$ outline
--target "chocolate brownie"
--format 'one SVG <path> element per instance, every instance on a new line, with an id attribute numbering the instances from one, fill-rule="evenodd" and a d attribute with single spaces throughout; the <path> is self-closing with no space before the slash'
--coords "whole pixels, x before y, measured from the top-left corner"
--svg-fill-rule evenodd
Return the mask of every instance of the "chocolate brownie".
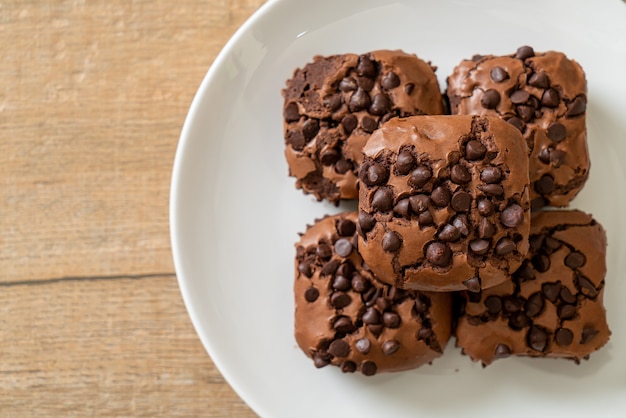
<path id="1" fill-rule="evenodd" d="M 470 295 L 458 323 L 456 333 L 458 346 L 475 361 L 488 365 L 496 359 L 516 355 L 523 356 L 568 358 L 577 361 L 588 358 L 589 354 L 606 344 L 610 335 L 603 303 L 604 281 L 606 270 L 605 255 L 607 242 L 604 230 L 591 216 L 582 212 L 561 210 L 533 213 L 531 221 L 530 251 L 521 268 L 512 276 L 512 280 L 478 294 Z"/>
<path id="2" fill-rule="evenodd" d="M 462 61 L 447 80 L 448 85 L 447 92 L 452 114 L 462 114 L 500 116 L 522 132 L 529 148 L 530 161 L 531 200 L 533 209 L 548 205 L 561 207 L 567 206 L 582 188 L 588 177 L 590 162 L 587 148 L 585 116 L 587 99 L 585 75 L 580 65 L 560 52 L 550 51 L 536 54 L 531 47 L 523 46 L 514 54 L 503 56 L 476 56 L 472 59 Z"/>
<path id="3" fill-rule="evenodd" d="M 519 131 L 501 119 L 473 116 L 417 116 L 390 120 L 372 135 L 364 148 L 365 157 L 360 169 L 359 221 L 359 249 L 366 263 L 381 280 L 402 288 L 434 291 L 479 290 L 497 285 L 507 279 L 517 269 L 527 253 L 530 211 L 527 149 Z"/>
<path id="4" fill-rule="evenodd" d="M 284 100 L 284 133 L 286 148 L 285 152 L 290 175 L 296 178 L 296 187 L 316 196 L 317 200 L 326 199 L 336 204 L 341 199 L 356 199 L 358 195 L 356 184 L 356 172 L 361 161 L 361 149 L 371 133 L 383 122 L 393 117 L 421 114 L 443 114 L 443 100 L 433 67 L 416 56 L 399 51 L 380 50 L 361 55 L 351 54 L 327 56 L 316 56 L 313 61 L 300 69 L 296 69 L 283 92 Z"/>
<path id="5" fill-rule="evenodd" d="M 296 246 L 295 279 L 295 336 L 299 346 L 318 368 L 330 364 L 340 367 L 343 372 L 359 371 L 368 376 L 376 373 L 397 371 L 414 368 L 430 362 L 441 355 L 451 334 L 451 318 L 452 312 L 450 294 L 407 291 L 379 282 L 363 262 L 356 246 L 356 212 L 345 212 L 334 216 L 327 216 L 308 228 Z"/>

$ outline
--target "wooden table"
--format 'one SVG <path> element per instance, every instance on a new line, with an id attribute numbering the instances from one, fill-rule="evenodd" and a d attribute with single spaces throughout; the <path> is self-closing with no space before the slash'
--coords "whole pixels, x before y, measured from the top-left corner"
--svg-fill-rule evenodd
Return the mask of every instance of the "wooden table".
<path id="1" fill-rule="evenodd" d="M 265 1 L 261 0 L 177 0 L 118 0 L 86 2 L 82 0 L 7 0 L 0 5 L 0 416 L 226 416 L 255 416 L 226 383 L 209 358 L 193 330 L 178 289 L 170 249 L 168 217 L 170 174 L 178 138 L 188 107 L 206 71 L 231 34 Z"/>

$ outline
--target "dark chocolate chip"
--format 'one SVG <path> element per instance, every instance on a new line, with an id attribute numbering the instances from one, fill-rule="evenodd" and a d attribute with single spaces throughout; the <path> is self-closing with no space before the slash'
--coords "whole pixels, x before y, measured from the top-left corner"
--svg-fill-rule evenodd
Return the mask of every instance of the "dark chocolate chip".
<path id="1" fill-rule="evenodd" d="M 562 141 L 566 136 L 566 129 L 564 125 L 559 122 L 554 122 L 547 126 L 546 133 L 547 137 L 553 141 L 558 142 Z"/>
<path id="2" fill-rule="evenodd" d="M 383 322 L 386 327 L 391 328 L 397 328 L 400 326 L 401 320 L 400 316 L 396 313 L 392 312 L 385 312 L 383 315 Z"/>
<path id="3" fill-rule="evenodd" d="M 291 145 L 295 151 L 302 151 L 304 148 L 307 142 L 304 137 L 301 131 L 297 130 L 288 130 L 287 135 L 287 143 Z"/>
<path id="4" fill-rule="evenodd" d="M 321 354 L 316 354 L 313 358 L 314 364 L 316 368 L 321 368 L 328 365 L 331 361 L 325 356 L 319 355 Z"/>
<path id="5" fill-rule="evenodd" d="M 494 224 L 490 222 L 487 218 L 482 218 L 477 229 L 477 233 L 479 238 L 484 239 L 488 239 L 492 237 L 495 233 L 496 232 L 496 228 Z"/>
<path id="6" fill-rule="evenodd" d="M 319 290 L 314 287 L 308 287 L 305 291 L 304 297 L 307 302 L 312 303 L 316 301 L 318 299 L 319 295 Z"/>
<path id="7" fill-rule="evenodd" d="M 367 280 L 363 278 L 360 274 L 355 274 L 352 278 L 351 283 L 352 289 L 356 292 L 361 293 L 367 290 L 369 286 L 369 284 Z"/>
<path id="8" fill-rule="evenodd" d="M 336 275 L 332 283 L 332 288 L 336 290 L 342 291 L 346 291 L 350 289 L 351 289 L 351 280 L 344 276 L 340 275 Z"/>
<path id="9" fill-rule="evenodd" d="M 433 334 L 433 333 L 432 329 L 428 328 L 421 328 L 417 333 L 417 339 L 420 340 L 426 340 L 430 338 Z"/>
<path id="10" fill-rule="evenodd" d="M 372 90 L 375 84 L 374 80 L 370 78 L 361 76 L 357 76 L 357 83 L 358 87 L 368 92 Z"/>
<path id="11" fill-rule="evenodd" d="M 454 226 L 449 224 L 446 224 L 439 233 L 438 235 L 438 239 L 439 239 L 446 242 L 451 242 L 456 240 L 460 238 L 461 235 L 459 230 Z"/>
<path id="12" fill-rule="evenodd" d="M 540 292 L 536 292 L 529 296 L 529 297 L 524 305 L 524 310 L 527 316 L 532 318 L 537 315 L 543 310 L 544 304 L 544 300 L 543 296 Z"/>
<path id="13" fill-rule="evenodd" d="M 323 105 L 332 112 L 334 112 L 340 108 L 342 104 L 342 98 L 341 94 L 337 93 L 328 96 L 323 99 Z"/>
<path id="14" fill-rule="evenodd" d="M 344 77 L 339 84 L 339 88 L 342 92 L 346 92 L 353 91 L 357 89 L 357 84 L 356 80 L 352 77 Z"/>
<path id="15" fill-rule="evenodd" d="M 294 122 L 298 121 L 300 117 L 299 112 L 298 106 L 295 102 L 291 102 L 285 107 L 284 112 L 284 117 L 287 122 Z"/>
<path id="16" fill-rule="evenodd" d="M 553 150 L 550 154 L 550 162 L 555 168 L 559 168 L 563 162 L 566 154 L 564 151 L 560 150 Z"/>
<path id="17" fill-rule="evenodd" d="M 483 158 L 487 150 L 485 146 L 481 142 L 477 140 L 471 140 L 467 142 L 465 150 L 465 155 L 468 160 L 478 160 Z"/>
<path id="18" fill-rule="evenodd" d="M 342 118 L 341 123 L 344 129 L 348 135 L 357 127 L 358 123 L 358 122 L 357 118 L 353 115 L 347 115 Z"/>
<path id="19" fill-rule="evenodd" d="M 398 155 L 396 159 L 396 169 L 399 175 L 405 175 L 411 172 L 415 165 L 415 158 L 411 152 L 407 150 L 402 150 Z"/>
<path id="20" fill-rule="evenodd" d="M 369 186 L 380 185 L 386 182 L 388 178 L 389 172 L 387 168 L 383 164 L 375 162 L 371 162 L 369 163 L 363 164 L 362 169 L 360 171 L 360 178 L 365 184 Z"/>
<path id="21" fill-rule="evenodd" d="M 545 236 L 542 234 L 534 234 L 529 237 L 529 241 L 531 252 L 535 252 L 539 251 L 542 247 L 545 240 Z"/>
<path id="22" fill-rule="evenodd" d="M 515 277 L 520 281 L 526 281 L 535 279 L 535 275 L 534 270 L 530 261 L 526 260 L 525 259 L 519 269 L 515 272 Z"/>
<path id="23" fill-rule="evenodd" d="M 540 150 L 540 151 L 538 155 L 539 160 L 545 164 L 549 164 L 550 162 L 550 155 L 554 148 L 550 147 L 545 147 Z"/>
<path id="24" fill-rule="evenodd" d="M 528 332 L 527 337 L 527 343 L 529 347 L 536 351 L 543 352 L 547 348 L 549 337 L 548 333 L 542 329 L 536 326 L 531 326 Z"/>
<path id="25" fill-rule="evenodd" d="M 582 337 L 580 343 L 582 344 L 586 344 L 593 340 L 595 336 L 599 334 L 599 331 L 593 328 L 587 327 L 585 327 L 582 332 Z"/>
<path id="26" fill-rule="evenodd" d="M 536 97 L 532 95 L 530 95 L 528 100 L 528 104 L 535 109 L 535 117 L 540 117 L 543 113 L 539 110 L 541 106 L 541 101 Z"/>
<path id="27" fill-rule="evenodd" d="M 349 361 L 349 360 L 341 363 L 340 368 L 343 373 L 354 373 L 356 370 L 356 365 L 353 361 Z"/>
<path id="28" fill-rule="evenodd" d="M 547 107 L 554 108 L 558 106 L 561 100 L 559 92 L 555 89 L 549 87 L 543 94 L 541 100 L 542 105 Z"/>
<path id="29" fill-rule="evenodd" d="M 372 98 L 372 102 L 369 109 L 369 112 L 374 115 L 383 116 L 391 110 L 391 102 L 387 95 L 383 93 L 378 93 Z"/>
<path id="30" fill-rule="evenodd" d="M 559 306 L 557 311 L 559 318 L 563 320 L 572 319 L 576 314 L 576 307 L 573 305 L 568 304 L 564 304 Z"/>
<path id="31" fill-rule="evenodd" d="M 573 269 L 581 267 L 585 264 L 586 260 L 586 259 L 585 255 L 577 251 L 572 252 L 566 256 L 564 261 L 565 265 Z"/>
<path id="32" fill-rule="evenodd" d="M 522 312 L 517 312 L 512 315 L 509 319 L 509 326 L 514 329 L 516 330 L 520 330 L 524 328 L 530 326 L 531 322 L 527 315 Z"/>
<path id="33" fill-rule="evenodd" d="M 420 213 L 427 210 L 430 202 L 430 198 L 426 195 L 422 194 L 411 196 L 408 198 L 412 210 L 417 213 Z"/>
<path id="34" fill-rule="evenodd" d="M 426 210 L 418 215 L 418 221 L 419 225 L 423 227 L 426 226 L 431 225 L 435 222 L 430 211 Z"/>
<path id="35" fill-rule="evenodd" d="M 390 211 L 393 207 L 393 193 L 390 188 L 382 187 L 377 189 L 372 198 L 372 208 L 380 212 L 386 212 Z"/>
<path id="36" fill-rule="evenodd" d="M 375 218 L 372 215 L 362 211 L 360 211 L 358 216 L 358 220 L 359 226 L 363 232 L 367 232 L 371 230 L 374 226 L 376 222 Z"/>
<path id="37" fill-rule="evenodd" d="M 362 338 L 358 340 L 357 340 L 355 344 L 355 349 L 361 353 L 364 354 L 368 354 L 371 348 L 371 342 L 366 338 Z"/>
<path id="38" fill-rule="evenodd" d="M 515 127 L 521 132 L 523 132 L 525 125 L 524 121 L 514 116 L 507 119 L 507 122 Z"/>
<path id="39" fill-rule="evenodd" d="M 496 245 L 495 249 L 495 253 L 498 255 L 503 256 L 512 252 L 517 248 L 516 244 L 510 239 L 506 237 L 504 237 L 499 239 Z"/>
<path id="40" fill-rule="evenodd" d="M 396 203 L 396 204 L 393 209 L 394 212 L 403 217 L 409 217 L 411 212 L 410 211 L 410 205 L 409 198 L 405 198 L 400 200 Z"/>
<path id="41" fill-rule="evenodd" d="M 377 309 L 373 307 L 369 307 L 365 312 L 362 317 L 363 322 L 368 325 L 373 324 L 377 324 L 381 323 L 381 318 L 380 314 Z"/>
<path id="42" fill-rule="evenodd" d="M 537 88 L 544 89 L 549 87 L 549 79 L 546 73 L 542 71 L 534 73 L 533 73 L 529 79 L 528 84 L 532 86 Z"/>
<path id="43" fill-rule="evenodd" d="M 493 81 L 497 83 L 499 83 L 509 78 L 509 74 L 502 67 L 496 66 L 490 71 L 490 76 Z"/>
<path id="44" fill-rule="evenodd" d="M 522 60 L 535 56 L 533 48 L 529 46 L 522 46 L 517 49 L 517 50 L 514 56 L 514 58 Z"/>
<path id="45" fill-rule="evenodd" d="M 412 171 L 409 177 L 408 182 L 409 185 L 415 188 L 419 188 L 425 185 L 429 181 L 432 176 L 430 169 L 424 165 L 420 165 Z"/>
<path id="46" fill-rule="evenodd" d="M 554 186 L 554 178 L 549 174 L 544 174 L 541 178 L 534 183 L 534 188 L 538 193 L 543 194 L 549 194 L 553 190 Z"/>
<path id="47" fill-rule="evenodd" d="M 532 257 L 531 261 L 533 265 L 533 266 L 537 271 L 542 273 L 548 271 L 550 267 L 550 258 L 544 254 L 537 254 Z"/>
<path id="48" fill-rule="evenodd" d="M 470 226 L 471 226 L 468 220 L 467 216 L 462 214 L 463 215 L 457 215 L 457 216 L 453 218 L 452 225 L 459 231 L 462 236 L 468 236 L 470 232 Z"/>
<path id="49" fill-rule="evenodd" d="M 500 297 L 494 295 L 490 295 L 485 299 L 484 303 L 487 308 L 488 312 L 493 315 L 498 314 L 502 309 L 502 303 Z"/>
<path id="50" fill-rule="evenodd" d="M 594 298 L 598 295 L 598 291 L 595 287 L 592 282 L 585 278 L 586 277 L 579 276 L 576 280 L 578 288 L 582 294 L 589 298 Z"/>
<path id="51" fill-rule="evenodd" d="M 358 75 L 373 79 L 377 74 L 377 69 L 375 64 L 369 57 L 365 55 L 359 56 L 357 67 L 356 70 Z"/>
<path id="52" fill-rule="evenodd" d="M 452 181 L 457 184 L 465 184 L 471 180 L 471 175 L 466 167 L 459 164 L 455 164 L 451 169 L 450 176 Z"/>
<path id="53" fill-rule="evenodd" d="M 328 348 L 328 352 L 335 357 L 347 357 L 350 352 L 350 348 L 349 344 L 345 341 L 341 339 L 337 339 L 330 343 Z"/>
<path id="54" fill-rule="evenodd" d="M 450 249 L 446 244 L 439 242 L 433 242 L 428 245 L 426 252 L 426 257 L 429 262 L 437 266 L 446 266 L 451 262 L 452 253 Z"/>
<path id="55" fill-rule="evenodd" d="M 518 298 L 513 296 L 509 296 L 509 297 L 504 298 L 503 307 L 504 311 L 508 313 L 512 313 L 519 312 L 521 309 L 523 305 L 523 301 L 522 300 Z"/>
<path id="56" fill-rule="evenodd" d="M 517 90 L 513 92 L 512 92 L 510 96 L 510 99 L 512 103 L 519 105 L 525 104 L 529 99 L 530 95 L 527 91 L 523 90 Z"/>
<path id="57" fill-rule="evenodd" d="M 308 119 L 308 120 L 304 122 L 302 126 L 302 130 L 304 137 L 308 140 L 309 140 L 315 137 L 319 131 L 319 121 L 315 119 Z"/>
<path id="58" fill-rule="evenodd" d="M 516 227 L 522 224 L 524 220 L 524 211 L 520 205 L 516 204 L 512 204 L 503 210 L 500 216 L 500 220 L 503 225 L 507 227 L 512 228 Z"/>
<path id="59" fill-rule="evenodd" d="M 395 353 L 399 350 L 400 346 L 400 343 L 396 340 L 386 340 L 382 345 L 382 350 L 385 355 L 391 355 Z"/>
<path id="60" fill-rule="evenodd" d="M 488 216 L 492 215 L 495 211 L 495 206 L 490 200 L 486 199 L 480 199 L 478 202 L 477 207 L 478 213 L 483 216 Z"/>
<path id="61" fill-rule="evenodd" d="M 480 101 L 482 107 L 486 109 L 495 109 L 500 102 L 501 99 L 498 91 L 493 89 L 488 89 L 482 94 Z"/>
<path id="62" fill-rule="evenodd" d="M 351 254 L 353 250 L 353 246 L 350 240 L 346 238 L 342 238 L 338 240 L 337 240 L 334 245 L 335 253 L 341 257 L 347 257 Z"/>
<path id="63" fill-rule="evenodd" d="M 485 184 L 483 185 L 478 186 L 479 190 L 480 190 L 487 195 L 497 197 L 502 196 L 504 193 L 504 187 L 498 184 Z"/>
<path id="64" fill-rule="evenodd" d="M 342 219 L 337 222 L 336 226 L 337 232 L 338 232 L 340 236 L 349 237 L 353 236 L 355 234 L 356 230 L 356 224 L 352 221 L 348 219 Z"/>
<path id="65" fill-rule="evenodd" d="M 563 286 L 561 289 L 560 293 L 560 297 L 565 303 L 574 304 L 575 304 L 577 300 L 576 295 L 573 294 L 567 287 Z"/>
<path id="66" fill-rule="evenodd" d="M 582 96 L 577 96 L 574 100 L 567 104 L 567 109 L 564 116 L 568 117 L 572 117 L 577 116 L 583 114 L 586 110 L 586 99 Z"/>
<path id="67" fill-rule="evenodd" d="M 333 329 L 338 332 L 344 333 L 345 334 L 353 332 L 356 328 L 352 322 L 349 317 L 343 316 L 341 316 L 337 318 L 333 324 Z"/>
<path id="68" fill-rule="evenodd" d="M 323 276 L 330 275 L 334 274 L 337 270 L 339 266 L 340 262 L 337 260 L 331 260 L 326 263 L 323 266 L 321 271 L 321 275 Z"/>
<path id="69" fill-rule="evenodd" d="M 320 159 L 323 165 L 328 166 L 330 166 L 334 164 L 338 161 L 340 157 L 340 153 L 336 149 L 330 148 L 322 151 L 320 155 Z"/>
<path id="70" fill-rule="evenodd" d="M 481 172 L 480 177 L 483 182 L 490 184 L 499 182 L 502 178 L 502 172 L 499 167 L 487 166 Z"/>
<path id="71" fill-rule="evenodd" d="M 406 83 L 404 87 L 404 92 L 408 95 L 410 95 L 413 91 L 415 86 L 414 83 Z"/>
<path id="72" fill-rule="evenodd" d="M 545 283 L 543 284 L 542 285 L 542 292 L 545 297 L 551 302 L 554 303 L 556 302 L 558 298 L 560 293 L 561 287 L 560 283 Z"/>
<path id="73" fill-rule="evenodd" d="M 534 115 L 534 110 L 531 106 L 523 105 L 520 105 L 516 106 L 516 114 L 525 122 L 529 122 L 532 118 Z"/>
<path id="74" fill-rule="evenodd" d="M 470 209 L 471 201 L 471 195 L 465 191 L 459 190 L 455 192 L 451 199 L 451 206 L 455 211 L 460 212 L 465 212 Z"/>
<path id="75" fill-rule="evenodd" d="M 361 362 L 361 371 L 363 375 L 368 376 L 372 376 L 376 374 L 377 370 L 377 364 L 372 361 L 368 360 Z"/>
<path id="76" fill-rule="evenodd" d="M 475 254 L 479 255 L 483 255 L 487 253 L 489 251 L 490 245 L 490 241 L 483 239 L 475 239 L 470 242 L 469 247 L 471 251 Z"/>
<path id="77" fill-rule="evenodd" d="M 384 235 L 382 241 L 382 247 L 384 251 L 389 252 L 396 252 L 401 248 L 402 244 L 402 240 L 396 232 L 392 231 L 387 231 Z"/>
<path id="78" fill-rule="evenodd" d="M 555 340 L 558 345 L 563 346 L 569 346 L 573 341 L 573 333 L 570 329 L 564 328 L 559 328 L 555 333 Z"/>
<path id="79" fill-rule="evenodd" d="M 336 273 L 345 277 L 351 277 L 353 273 L 355 270 L 354 266 L 350 260 L 344 262 L 337 268 Z"/>
<path id="80" fill-rule="evenodd" d="M 398 76 L 392 71 L 391 71 L 384 75 L 382 79 L 381 84 L 384 89 L 391 89 L 396 87 L 400 85 L 400 80 Z"/>
<path id="81" fill-rule="evenodd" d="M 358 88 L 352 95 L 349 101 L 349 108 L 351 112 L 357 112 L 369 108 L 371 101 L 369 94 L 365 90 Z"/>
<path id="82" fill-rule="evenodd" d="M 512 352 L 511 353 L 511 349 L 508 345 L 501 343 L 499 343 L 495 348 L 494 353 L 494 357 L 497 359 L 506 358 L 511 356 Z"/>
<path id="83" fill-rule="evenodd" d="M 374 119 L 370 117 L 366 116 L 361 119 L 361 124 L 363 131 L 367 133 L 371 133 L 375 131 L 378 127 L 378 122 Z"/>
<path id="84" fill-rule="evenodd" d="M 446 187 L 442 186 L 436 186 L 431 193 L 430 198 L 433 204 L 438 207 L 444 207 L 449 205 L 451 198 L 450 191 Z"/>
<path id="85" fill-rule="evenodd" d="M 305 276 L 310 278 L 312 275 L 311 261 L 310 260 L 306 260 L 304 261 L 299 263 L 298 266 L 298 271 Z"/>
<path id="86" fill-rule="evenodd" d="M 461 283 L 471 292 L 475 293 L 480 292 L 481 288 L 481 281 L 479 277 L 473 277 L 471 278 L 466 280 Z"/>
<path id="87" fill-rule="evenodd" d="M 332 256 L 332 250 L 330 246 L 324 243 L 320 243 L 317 248 L 316 251 L 316 256 L 321 259 L 327 259 Z"/>
<path id="88" fill-rule="evenodd" d="M 351 303 L 351 297 L 347 294 L 343 292 L 333 292 L 330 298 L 330 302 L 333 307 L 337 309 L 341 309 L 347 306 Z"/>
<path id="89" fill-rule="evenodd" d="M 415 310 L 418 314 L 422 314 L 428 311 L 428 309 L 430 302 L 428 298 L 426 296 L 422 295 L 418 295 L 415 300 L 414 306 Z"/>

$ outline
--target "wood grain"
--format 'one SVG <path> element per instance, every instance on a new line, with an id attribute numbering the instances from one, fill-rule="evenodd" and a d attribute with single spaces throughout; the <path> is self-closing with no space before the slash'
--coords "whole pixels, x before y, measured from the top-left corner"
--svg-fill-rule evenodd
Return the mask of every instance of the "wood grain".
<path id="1" fill-rule="evenodd" d="M 189 321 L 176 283 L 169 240 L 168 203 L 171 168 L 180 130 L 193 95 L 211 63 L 230 36 L 265 1 L 261 0 L 153 1 L 147 0 L 88 2 L 83 0 L 11 1 L 0 2 L 0 281 L 0 416 L 255 416 L 222 378 L 203 349 Z"/>

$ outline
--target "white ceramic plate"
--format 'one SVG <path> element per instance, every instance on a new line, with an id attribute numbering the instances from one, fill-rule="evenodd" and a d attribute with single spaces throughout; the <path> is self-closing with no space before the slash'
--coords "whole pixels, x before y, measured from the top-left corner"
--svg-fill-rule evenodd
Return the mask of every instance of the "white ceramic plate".
<path id="1" fill-rule="evenodd" d="M 334 416 L 383 417 L 626 416 L 626 282 L 623 277 L 626 266 L 626 195 L 626 5 L 620 0 L 590 1 L 417 0 L 395 1 L 345 0 L 279 1 L 266 3 L 234 36 L 211 67 L 194 100 L 182 132 L 174 166 L 171 199 L 171 227 L 174 258 L 182 294 L 196 330 L 214 362 L 241 397 L 259 414 L 266 417 L 311 417 Z M 364 377 L 358 374 L 343 374 L 335 367 L 316 369 L 297 347 L 293 334 L 293 248 L 300 232 L 317 217 L 347 208 L 321 203 L 295 189 L 283 156 L 281 89 L 296 67 L 306 64 L 314 55 L 401 48 L 434 63 L 443 89 L 446 76 L 457 62 L 476 53 L 507 54 L 528 43 L 538 51 L 558 49 L 579 61 L 586 70 L 589 90 L 588 129 L 592 168 L 589 182 L 572 206 L 591 212 L 608 230 L 609 245 L 605 300 L 613 335 L 609 344 L 580 366 L 568 361 L 514 358 L 500 361 L 485 369 L 459 353 L 452 341 L 443 357 L 430 366 L 403 373 Z"/>

